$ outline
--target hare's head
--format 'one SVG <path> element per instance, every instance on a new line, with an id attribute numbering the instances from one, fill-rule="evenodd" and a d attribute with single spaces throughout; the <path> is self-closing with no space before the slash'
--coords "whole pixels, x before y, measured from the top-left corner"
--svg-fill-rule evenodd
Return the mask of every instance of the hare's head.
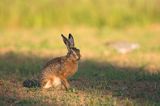
<path id="1" fill-rule="evenodd" d="M 74 39 L 72 35 L 70 33 L 68 36 L 68 40 L 62 33 L 61 35 L 66 46 L 68 50 L 68 54 L 67 55 L 73 59 L 78 61 L 79 60 L 80 60 L 81 55 L 80 54 L 80 50 L 79 49 L 75 47 Z"/>

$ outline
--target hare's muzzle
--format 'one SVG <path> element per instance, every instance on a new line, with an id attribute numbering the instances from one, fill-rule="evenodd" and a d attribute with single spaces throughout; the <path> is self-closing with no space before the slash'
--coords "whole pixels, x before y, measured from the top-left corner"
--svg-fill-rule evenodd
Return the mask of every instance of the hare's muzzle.
<path id="1" fill-rule="evenodd" d="M 81 58 L 81 56 L 80 53 L 77 59 L 78 62 Z"/>

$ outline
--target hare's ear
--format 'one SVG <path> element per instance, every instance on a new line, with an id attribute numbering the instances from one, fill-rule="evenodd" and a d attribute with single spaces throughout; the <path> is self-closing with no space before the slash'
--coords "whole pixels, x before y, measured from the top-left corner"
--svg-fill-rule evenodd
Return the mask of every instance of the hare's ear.
<path id="1" fill-rule="evenodd" d="M 66 46 L 69 52 L 70 48 L 70 43 L 66 37 L 62 34 L 61 35 Z"/>
<path id="2" fill-rule="evenodd" d="M 74 47 L 75 43 L 74 44 L 74 39 L 71 33 L 69 33 L 68 39 L 70 43 L 70 46 L 73 47 Z"/>

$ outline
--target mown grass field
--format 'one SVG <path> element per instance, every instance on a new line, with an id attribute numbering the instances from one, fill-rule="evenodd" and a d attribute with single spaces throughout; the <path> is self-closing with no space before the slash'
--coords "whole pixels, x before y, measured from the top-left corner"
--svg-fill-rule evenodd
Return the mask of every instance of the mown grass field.
<path id="1" fill-rule="evenodd" d="M 17 30 L 1 30 L 0 33 L 0 99 L 0 105 L 62 105 L 96 105 L 119 106 L 160 106 L 160 64 L 160 44 L 159 46 L 160 38 L 160 26 L 157 24 L 144 27 L 131 27 L 120 29 L 110 29 L 106 28 L 100 29 L 85 27 L 69 27 L 57 28 L 38 30 L 30 30 L 25 29 Z M 34 88 L 30 89 L 22 87 L 22 82 L 26 79 L 37 79 L 43 65 L 46 61 L 54 57 L 64 55 L 66 54 L 66 49 L 63 43 L 60 34 L 62 33 L 67 34 L 71 31 L 75 38 L 76 46 L 80 48 L 82 56 L 79 66 L 78 72 L 72 77 L 69 80 L 73 89 L 70 91 L 56 90 L 52 89 L 46 90 L 42 90 L 39 88 Z M 111 48 L 106 46 L 106 42 L 113 41 L 122 41 L 136 42 L 140 44 L 140 48 L 139 49 L 127 54 L 118 54 L 115 50 Z"/>

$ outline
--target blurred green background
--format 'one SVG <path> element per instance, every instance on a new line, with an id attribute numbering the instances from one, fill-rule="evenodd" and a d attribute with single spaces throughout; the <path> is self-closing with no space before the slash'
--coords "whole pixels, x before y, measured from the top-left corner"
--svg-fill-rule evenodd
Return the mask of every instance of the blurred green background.
<path id="1" fill-rule="evenodd" d="M 0 27 L 3 28 L 13 27 L 16 28 L 22 27 L 29 28 L 44 28 L 60 26 L 80 26 L 78 25 L 93 27 L 99 27 L 97 28 L 105 27 L 109 27 L 116 28 L 129 26 L 134 25 L 145 25 L 147 24 L 160 22 L 160 1 L 158 0 L 103 0 L 50 0 L 0 0 Z"/>

